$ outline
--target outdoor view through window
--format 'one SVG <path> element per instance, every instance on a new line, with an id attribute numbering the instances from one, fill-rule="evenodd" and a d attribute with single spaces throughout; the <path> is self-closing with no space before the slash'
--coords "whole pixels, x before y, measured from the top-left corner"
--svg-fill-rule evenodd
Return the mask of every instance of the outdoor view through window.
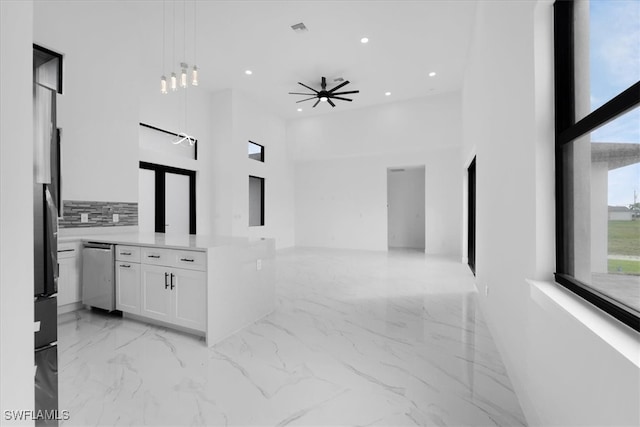
<path id="1" fill-rule="evenodd" d="M 631 110 L 569 144 L 568 150 L 573 152 L 574 178 L 574 242 L 576 254 L 574 269 L 575 278 L 602 292 L 640 314 L 640 106 Z M 596 109 L 640 80 L 640 1 L 593 1 L 577 3 L 576 25 L 576 121 Z M 589 174 L 577 172 L 578 166 L 590 164 Z M 588 60 L 580 51 L 589 52 Z M 589 49 L 583 49 L 587 38 Z"/>

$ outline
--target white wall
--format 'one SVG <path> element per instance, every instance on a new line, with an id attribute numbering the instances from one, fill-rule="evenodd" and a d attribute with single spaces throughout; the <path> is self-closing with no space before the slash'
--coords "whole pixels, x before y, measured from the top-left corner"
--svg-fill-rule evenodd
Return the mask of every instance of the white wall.
<path id="1" fill-rule="evenodd" d="M 33 179 L 31 166 L 33 162 L 32 130 L 32 75 L 33 1 L 0 1 L 0 49 L 2 56 L 0 63 L 0 162 L 0 375 L 0 408 L 3 425 L 33 425 L 33 422 L 16 423 L 5 419 L 4 410 L 26 410 L 34 408 L 33 274 Z"/>
<path id="2" fill-rule="evenodd" d="M 387 250 L 387 195 L 386 178 L 387 168 L 411 165 L 425 165 L 426 181 L 425 199 L 426 231 L 425 252 L 460 256 L 461 228 L 461 199 L 462 178 L 458 172 L 460 161 L 461 127 L 460 95 L 453 93 L 320 116 L 290 121 L 287 125 L 287 139 L 295 164 L 296 245 L 374 250 Z"/>
<path id="3" fill-rule="evenodd" d="M 164 95 L 159 92 L 158 79 L 146 78 L 139 82 L 139 121 L 174 133 L 185 132 L 197 138 L 197 160 L 172 155 L 144 149 L 136 153 L 137 158 L 142 161 L 196 171 L 196 228 L 197 234 L 211 234 L 211 208 L 212 192 L 210 188 L 213 150 L 212 143 L 212 121 L 211 99 L 211 93 L 200 87 L 189 87 L 186 91 L 182 89 Z M 141 75 L 148 76 L 155 76 L 154 69 L 147 64 L 140 64 L 140 69 L 145 70 Z M 138 146 L 138 133 L 133 143 Z M 185 123 L 185 111 L 187 116 Z"/>
<path id="4" fill-rule="evenodd" d="M 270 113 L 257 102 L 241 92 L 234 90 L 226 90 L 212 95 L 212 111 L 213 175 L 212 228 L 217 233 L 225 235 L 275 238 L 278 249 L 294 246 L 293 185 L 293 169 L 286 146 L 285 121 Z M 249 197 L 248 175 L 265 178 L 265 225 L 261 227 L 249 227 L 248 211 Z M 265 163 L 248 158 L 248 140 L 265 146 Z"/>
<path id="5" fill-rule="evenodd" d="M 58 125 L 63 129 L 61 146 L 62 174 L 62 198 L 73 200 L 116 201 L 137 202 L 137 188 L 138 162 L 137 157 L 138 125 L 137 48 L 135 33 L 135 17 L 124 2 L 120 2 L 116 8 L 112 2 L 81 2 L 37 1 L 34 7 L 34 42 L 64 55 L 63 95 L 58 97 Z"/>
<path id="6" fill-rule="evenodd" d="M 425 249 L 425 171 L 423 167 L 389 169 L 387 173 L 387 183 L 388 247 L 401 248 Z"/>
<path id="7" fill-rule="evenodd" d="M 553 106 L 552 63 L 552 3 L 548 1 L 480 2 L 463 92 L 463 159 L 469 158 L 474 149 L 477 154 L 477 233 L 476 270 L 481 306 L 504 360 L 528 421 L 530 425 L 639 425 L 639 372 L 636 366 L 556 303 L 541 304 L 532 297 L 534 292 L 525 279 L 551 281 L 554 269 Z M 488 297 L 483 296 L 485 287 L 490 289 Z"/>

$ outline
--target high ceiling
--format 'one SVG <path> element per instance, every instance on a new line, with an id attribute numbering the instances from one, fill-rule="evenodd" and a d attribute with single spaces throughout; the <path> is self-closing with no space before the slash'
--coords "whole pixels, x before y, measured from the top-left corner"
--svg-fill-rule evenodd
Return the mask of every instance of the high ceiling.
<path id="1" fill-rule="evenodd" d="M 174 1 L 139 1 L 137 8 L 142 55 L 152 78 L 160 78 L 163 46 L 163 6 L 164 2 L 165 54 L 165 74 L 170 75 L 172 64 L 180 62 L 185 51 L 187 63 L 193 63 L 194 33 L 201 88 L 212 91 L 234 88 L 249 94 L 273 112 L 287 119 L 363 107 L 460 89 L 473 29 L 476 2 L 471 0 L 373 1 L 197 1 L 194 27 L 194 0 Z M 313 101 L 296 104 L 302 97 L 287 92 L 308 92 L 296 82 L 319 88 L 321 76 L 326 76 L 329 88 L 336 84 L 333 80 L 340 77 L 352 82 L 342 90 L 360 90 L 351 103 L 336 101 L 336 108 L 322 102 L 312 109 Z M 309 31 L 299 33 L 290 26 L 303 22 Z M 175 61 L 172 62 L 174 7 L 175 11 Z M 361 37 L 369 37 L 369 43 L 361 43 Z M 432 71 L 438 73 L 433 78 L 428 75 Z M 245 74 L 245 70 L 252 70 L 252 75 Z"/>

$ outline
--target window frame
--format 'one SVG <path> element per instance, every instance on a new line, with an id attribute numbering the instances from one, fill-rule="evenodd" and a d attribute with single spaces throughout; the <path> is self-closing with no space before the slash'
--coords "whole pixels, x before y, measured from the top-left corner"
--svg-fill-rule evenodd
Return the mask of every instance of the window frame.
<path id="1" fill-rule="evenodd" d="M 562 151 L 564 146 L 589 133 L 640 105 L 640 82 L 636 82 L 603 105 L 576 122 L 575 117 L 575 97 L 574 0 L 557 0 L 554 4 L 554 69 L 555 91 L 555 155 L 556 229 L 556 271 L 554 275 L 556 282 L 633 329 L 640 332 L 640 318 L 624 305 L 605 294 L 583 283 L 567 272 L 566 250 L 568 243 L 565 239 L 565 228 L 573 224 L 573 217 L 568 217 L 569 213 L 565 213 L 564 202 L 566 198 L 564 182 L 564 166 Z"/>
<path id="2" fill-rule="evenodd" d="M 253 175 L 249 175 L 249 192 L 251 187 L 251 179 L 255 179 L 259 180 L 260 184 L 261 193 L 260 194 L 260 224 L 256 224 L 252 225 L 250 222 L 251 216 L 251 212 L 248 213 L 249 221 L 248 227 L 261 227 L 265 226 L 265 178 Z M 249 199 L 249 209 L 251 209 L 251 203 Z"/>
<path id="3" fill-rule="evenodd" d="M 156 233 L 166 233 L 165 220 L 166 196 L 166 173 L 170 173 L 189 176 L 189 235 L 196 235 L 196 172 L 192 170 L 183 169 L 149 162 L 139 161 L 139 169 L 153 170 L 155 174 L 155 222 L 154 227 Z"/>
<path id="4" fill-rule="evenodd" d="M 252 144 L 257 146 L 260 147 L 260 156 L 259 160 L 258 158 L 251 157 L 251 154 L 248 154 L 248 158 L 254 160 L 264 163 L 265 161 L 265 146 L 261 144 L 259 144 L 253 141 L 249 140 L 247 144 Z"/>

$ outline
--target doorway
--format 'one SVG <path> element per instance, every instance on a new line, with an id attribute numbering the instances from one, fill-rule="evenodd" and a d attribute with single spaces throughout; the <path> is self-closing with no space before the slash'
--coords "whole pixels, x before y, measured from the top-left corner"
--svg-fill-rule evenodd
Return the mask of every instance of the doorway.
<path id="1" fill-rule="evenodd" d="M 195 171 L 182 169 L 144 162 L 140 162 L 139 177 L 139 194 L 138 215 L 139 231 L 144 232 L 155 232 L 175 234 L 196 234 L 195 191 Z"/>
<path id="2" fill-rule="evenodd" d="M 476 160 L 475 156 L 468 168 L 468 226 L 467 224 L 468 234 L 467 249 L 468 265 L 475 276 L 476 256 Z"/>
<path id="3" fill-rule="evenodd" d="M 425 250 L 425 166 L 420 166 L 409 167 L 387 168 L 388 244 L 388 249 L 400 248 Z"/>

